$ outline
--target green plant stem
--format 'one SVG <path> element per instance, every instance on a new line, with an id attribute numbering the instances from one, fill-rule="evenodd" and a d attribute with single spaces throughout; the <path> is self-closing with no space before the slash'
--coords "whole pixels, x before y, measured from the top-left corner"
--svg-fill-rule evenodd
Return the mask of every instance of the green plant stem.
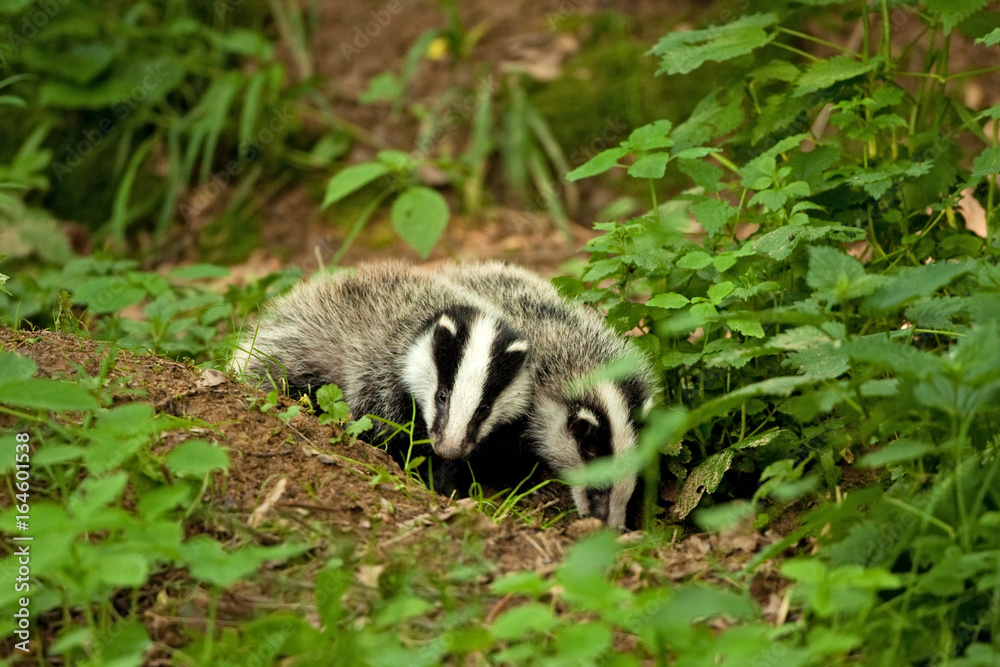
<path id="1" fill-rule="evenodd" d="M 330 263 L 330 267 L 336 267 L 353 244 L 371 216 L 381 203 L 391 194 L 392 190 L 387 190 L 378 195 L 362 209 L 354 223 L 338 249 L 331 258 Z"/>
<path id="2" fill-rule="evenodd" d="M 657 221 L 662 223 L 660 216 L 660 211 L 659 209 L 654 179 L 647 179 L 649 187 L 652 206 L 652 210 L 656 212 Z"/>
<path id="3" fill-rule="evenodd" d="M 785 34 L 799 38 L 817 44 L 823 45 L 846 54 L 852 55 L 856 57 L 861 57 L 864 55 L 843 46 L 814 36 L 781 26 L 777 26 L 776 32 Z"/>
<path id="4" fill-rule="evenodd" d="M 1000 65 L 991 67 L 974 70 L 965 71 L 953 74 L 949 74 L 943 78 L 947 81 L 962 79 L 1000 71 Z"/>
<path id="5" fill-rule="evenodd" d="M 891 22 L 887 0 L 881 0 L 880 4 L 882 21 L 882 40 L 880 46 L 880 51 L 888 71 L 891 75 L 892 69 L 891 30 Z"/>
<path id="6" fill-rule="evenodd" d="M 1 406 L 0 407 L 0 414 L 6 414 L 15 418 L 38 423 L 42 423 L 46 421 L 45 419 L 25 413 L 14 410 Z"/>
<path id="7" fill-rule="evenodd" d="M 202 649 L 202 664 L 208 665 L 214 663 L 211 659 L 214 652 L 214 635 L 219 598 L 221 593 L 213 586 L 209 596 L 209 603 L 206 611 L 205 630 L 205 642 Z"/>
<path id="8" fill-rule="evenodd" d="M 780 42 L 772 42 L 772 45 L 785 50 L 796 54 L 813 62 L 818 62 L 824 59 L 802 50 Z"/>
<path id="9" fill-rule="evenodd" d="M 871 33 L 870 12 L 869 12 L 867 0 L 860 0 L 860 21 L 862 22 L 863 32 L 862 61 L 866 63 L 869 61 Z"/>
<path id="10" fill-rule="evenodd" d="M 720 153 L 710 153 L 709 157 L 714 160 L 734 174 L 740 175 L 742 170 L 726 157 Z"/>
<path id="11" fill-rule="evenodd" d="M 919 517 L 925 521 L 939 528 L 943 531 L 953 540 L 957 537 L 953 528 L 939 519 L 919 509 L 905 503 L 891 496 L 884 496 L 885 501 L 897 508 Z"/>

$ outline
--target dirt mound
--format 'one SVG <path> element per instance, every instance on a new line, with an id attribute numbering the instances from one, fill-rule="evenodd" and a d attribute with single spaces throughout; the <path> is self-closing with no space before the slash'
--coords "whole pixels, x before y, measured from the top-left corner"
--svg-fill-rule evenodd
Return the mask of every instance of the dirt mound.
<path id="1" fill-rule="evenodd" d="M 530 567 L 556 561 L 570 538 L 565 535 L 568 522 L 544 531 L 506 521 L 498 525 L 486 519 L 467 501 L 457 501 L 433 493 L 406 478 L 395 461 L 383 451 L 359 441 L 351 445 L 329 443 L 339 434 L 304 412 L 286 422 L 275 415 L 296 403 L 282 396 L 277 407 L 265 413 L 252 407 L 253 401 L 263 402 L 264 393 L 213 371 L 202 371 L 193 365 L 119 350 L 107 383 L 115 395 L 115 403 L 139 400 L 178 417 L 195 418 L 216 427 L 200 433 L 170 432 L 157 447 L 171 448 L 191 437 L 204 437 L 230 450 L 231 467 L 212 500 L 221 507 L 249 518 L 282 479 L 285 491 L 274 501 L 272 511 L 315 514 L 362 543 L 374 537 L 375 544 L 394 544 L 435 526 L 449 526 L 463 532 L 469 520 L 495 534 L 488 540 L 490 556 L 513 568 Z M 43 378 L 75 376 L 77 367 L 95 377 L 111 349 L 108 344 L 57 333 L 16 331 L 0 328 L 0 347 L 34 359 Z M 553 491 L 538 500 L 551 504 Z"/>
<path id="2" fill-rule="evenodd" d="M 286 422 L 275 414 L 295 404 L 283 397 L 276 408 L 262 413 L 253 403 L 264 399 L 263 393 L 215 372 L 155 356 L 118 351 L 106 385 L 116 404 L 141 400 L 161 411 L 204 423 L 211 428 L 167 432 L 155 446 L 162 452 L 192 437 L 205 438 L 229 449 L 231 466 L 204 498 L 217 511 L 250 528 L 259 543 L 272 543 L 282 538 L 253 523 L 254 513 L 303 525 L 319 522 L 343 536 L 375 571 L 395 554 L 418 559 L 422 566 L 444 571 L 474 562 L 485 573 L 475 578 L 477 587 L 514 570 L 553 571 L 572 541 L 600 527 L 597 520 L 561 518 L 542 530 L 510 516 L 496 523 L 469 501 L 444 498 L 409 480 L 388 454 L 362 442 L 346 445 L 332 429 L 304 412 Z M 638 589 L 651 577 L 671 580 L 696 579 L 722 581 L 778 536 L 745 532 L 719 536 L 691 536 L 679 542 L 659 542 L 645 558 L 629 567 L 621 583 Z M 74 377 L 81 371 L 97 377 L 112 348 L 107 344 L 47 331 L 25 332 L 0 328 L 0 348 L 32 358 L 41 377 Z M 754 577 L 750 589 L 772 621 L 781 614 L 780 594 L 785 584 L 769 561 Z M 150 600 L 143 617 L 153 636 L 166 645 L 172 644 L 177 620 L 152 604 L 158 579 L 149 582 L 142 597 Z M 572 506 L 566 488 L 551 485 L 527 499 L 526 515 L 538 518 Z M 233 615 L 247 617 L 268 606 L 268 593 L 248 582 L 249 591 L 230 591 L 221 603 L 239 608 Z M 214 532 L 213 526 L 186 525 L 187 532 Z M 621 537 L 626 543 L 643 540 L 641 532 Z M 496 602 L 495 613 L 510 602 L 506 597 Z M 470 536 L 477 546 L 469 550 Z"/>

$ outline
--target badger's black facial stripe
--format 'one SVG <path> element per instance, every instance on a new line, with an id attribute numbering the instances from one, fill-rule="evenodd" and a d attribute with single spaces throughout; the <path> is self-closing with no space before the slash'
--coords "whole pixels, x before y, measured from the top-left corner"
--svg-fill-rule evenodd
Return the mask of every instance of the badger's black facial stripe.
<path id="1" fill-rule="evenodd" d="M 577 404 L 572 407 L 568 416 L 568 430 L 576 443 L 583 461 L 588 462 L 594 459 L 613 455 L 612 435 L 609 421 L 604 413 L 595 407 Z"/>
<path id="2" fill-rule="evenodd" d="M 438 389 L 452 390 L 458 369 L 469 334 L 469 328 L 463 324 L 468 320 L 467 314 L 458 312 L 439 313 L 434 320 L 434 329 L 432 343 L 434 362 L 437 369 Z"/>
<path id="3" fill-rule="evenodd" d="M 527 356 L 527 342 L 515 335 L 513 331 L 506 327 L 500 326 L 496 337 L 493 341 L 490 352 L 490 365 L 483 391 L 480 407 L 477 412 L 476 429 L 488 415 L 490 407 L 498 397 L 511 383 L 519 373 Z M 477 419 L 481 414 L 483 419 Z"/>
<path id="4" fill-rule="evenodd" d="M 623 392 L 630 415 L 634 418 L 638 417 L 646 398 L 641 381 L 635 377 L 630 377 L 622 380 L 619 384 Z"/>

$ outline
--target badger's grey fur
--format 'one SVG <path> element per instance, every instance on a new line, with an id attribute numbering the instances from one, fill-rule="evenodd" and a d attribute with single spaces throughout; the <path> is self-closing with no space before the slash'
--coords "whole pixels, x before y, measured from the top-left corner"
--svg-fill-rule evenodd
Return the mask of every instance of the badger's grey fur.
<path id="1" fill-rule="evenodd" d="M 556 471 L 570 470 L 598 457 L 620 455 L 637 447 L 637 414 L 648 409 L 657 386 L 650 363 L 626 338 L 616 334 L 597 313 L 586 307 L 563 299 L 548 281 L 525 269 L 497 262 L 448 265 L 438 270 L 456 284 L 470 289 L 500 305 L 530 341 L 535 385 L 524 437 L 537 454 Z M 574 487 L 572 493 L 579 514 L 597 516 L 613 528 L 624 529 L 629 501 L 636 487 L 635 476 L 619 480 L 611 489 Z M 615 380 L 587 381 L 602 369 L 619 362 L 631 362 L 629 370 Z"/>
<path id="2" fill-rule="evenodd" d="M 434 452 L 445 459 L 464 459 L 492 429 L 522 417 L 528 408 L 532 383 L 527 358 L 530 346 L 502 313 L 471 291 L 399 262 L 364 264 L 355 271 L 318 275 L 268 305 L 256 326 L 251 325 L 229 366 L 235 371 L 299 393 L 311 392 L 326 384 L 337 384 L 354 416 L 373 414 L 399 424 L 411 421 L 415 401 L 414 439 L 431 438 Z"/>

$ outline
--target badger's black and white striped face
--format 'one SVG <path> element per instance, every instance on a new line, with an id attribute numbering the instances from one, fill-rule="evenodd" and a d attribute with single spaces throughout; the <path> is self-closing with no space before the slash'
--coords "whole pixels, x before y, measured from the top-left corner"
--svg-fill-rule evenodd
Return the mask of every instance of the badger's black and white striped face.
<path id="1" fill-rule="evenodd" d="M 416 401 L 436 454 L 447 459 L 461 459 L 471 454 L 477 444 L 496 426 L 516 420 L 528 410 L 532 387 L 531 374 L 527 363 L 529 344 L 510 327 L 491 314 L 463 307 L 439 314 L 406 354 L 403 372 L 405 385 Z"/>
<path id="2" fill-rule="evenodd" d="M 538 420 L 536 427 L 542 434 L 538 444 L 541 454 L 554 469 L 562 471 L 579 467 L 595 459 L 610 456 L 619 456 L 634 449 L 637 444 L 638 427 L 635 417 L 649 408 L 650 400 L 638 382 L 600 382 L 579 396 L 536 397 Z M 573 487 L 572 494 L 577 510 L 581 515 L 599 518 L 611 527 L 621 530 L 625 528 L 627 506 L 636 486 L 636 477 L 629 475 L 608 488 L 594 487 Z"/>

